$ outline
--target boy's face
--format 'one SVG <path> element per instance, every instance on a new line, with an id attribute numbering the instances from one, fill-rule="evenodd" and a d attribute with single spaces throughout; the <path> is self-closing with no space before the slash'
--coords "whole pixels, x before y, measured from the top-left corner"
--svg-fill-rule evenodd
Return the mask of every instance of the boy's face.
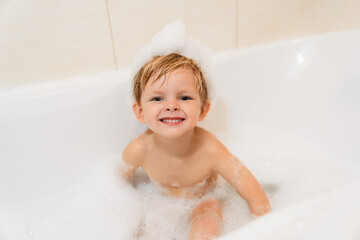
<path id="1" fill-rule="evenodd" d="M 195 83 L 195 79 L 193 73 L 190 69 L 176 69 L 165 77 L 164 75 L 156 82 L 152 84 L 153 78 L 150 78 L 142 94 L 140 105 L 135 102 L 133 105 L 134 112 L 139 122 L 144 123 L 155 133 L 167 137 L 172 138 L 179 137 L 193 130 L 197 123 L 205 118 L 210 106 L 209 102 L 202 107 L 200 96 Z"/>

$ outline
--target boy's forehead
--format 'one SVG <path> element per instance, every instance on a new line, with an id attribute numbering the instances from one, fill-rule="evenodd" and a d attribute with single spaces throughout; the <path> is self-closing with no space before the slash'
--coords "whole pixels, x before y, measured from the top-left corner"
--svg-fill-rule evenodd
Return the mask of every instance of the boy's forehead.
<path id="1" fill-rule="evenodd" d="M 145 88 L 151 85 L 152 88 L 159 88 L 159 89 L 169 84 L 169 82 L 177 84 L 188 85 L 186 86 L 191 85 L 196 86 L 196 83 L 195 76 L 192 70 L 187 68 L 177 68 L 168 73 L 164 74 L 161 76 L 159 76 L 159 72 L 158 72 L 152 76 L 150 78 L 146 84 Z"/>

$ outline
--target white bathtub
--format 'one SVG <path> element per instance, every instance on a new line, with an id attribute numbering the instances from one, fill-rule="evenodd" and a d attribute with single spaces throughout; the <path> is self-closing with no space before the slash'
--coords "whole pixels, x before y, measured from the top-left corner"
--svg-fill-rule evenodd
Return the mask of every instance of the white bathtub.
<path id="1" fill-rule="evenodd" d="M 360 30 L 316 36 L 264 45 L 216 55 L 214 61 L 214 74 L 217 93 L 209 115 L 202 126 L 216 133 L 233 153 L 238 155 L 263 185 L 271 200 L 274 212 L 260 218 L 245 220 L 239 229 L 229 228 L 222 239 L 360 239 L 360 126 Z M 121 215 L 123 207 L 113 203 L 115 192 L 103 190 L 110 181 L 117 181 L 112 178 L 102 182 L 92 180 L 99 170 L 110 169 L 103 166 L 118 159 L 124 146 L 145 128 L 136 122 L 131 111 L 129 92 L 128 69 L 96 75 L 0 90 L 0 239 L 129 239 L 124 236 L 119 238 L 119 231 L 116 221 L 102 221 L 97 218 L 111 218 L 115 214 Z M 84 185 L 93 184 L 91 192 L 75 193 Z M 70 212 L 80 209 L 85 217 L 72 216 Z M 75 196 L 76 200 L 64 207 L 64 203 L 69 196 Z"/>

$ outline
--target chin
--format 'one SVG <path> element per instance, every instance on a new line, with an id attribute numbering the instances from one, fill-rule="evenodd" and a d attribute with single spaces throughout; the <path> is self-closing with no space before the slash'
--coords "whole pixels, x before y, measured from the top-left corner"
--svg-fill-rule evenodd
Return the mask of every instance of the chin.
<path id="1" fill-rule="evenodd" d="M 195 127 L 189 129 L 183 130 L 185 129 L 171 129 L 167 131 L 163 131 L 160 133 L 158 134 L 164 137 L 171 138 L 173 139 L 182 137 L 188 134 L 192 131 L 194 131 Z"/>

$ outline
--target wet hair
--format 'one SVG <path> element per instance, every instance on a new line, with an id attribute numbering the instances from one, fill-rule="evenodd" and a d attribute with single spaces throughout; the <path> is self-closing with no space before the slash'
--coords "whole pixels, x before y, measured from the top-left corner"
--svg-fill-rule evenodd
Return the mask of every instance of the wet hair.
<path id="1" fill-rule="evenodd" d="M 132 88 L 133 92 L 133 96 L 137 103 L 140 104 L 141 96 L 144 90 L 147 83 L 149 82 L 150 78 L 154 77 L 152 83 L 156 82 L 163 76 L 179 68 L 188 69 L 192 70 L 195 78 L 195 83 L 199 93 L 202 105 L 204 105 L 208 99 L 208 92 L 206 83 L 200 68 L 195 61 L 191 59 L 176 53 L 172 53 L 167 55 L 161 56 L 155 56 L 145 63 L 135 75 L 133 79 L 133 83 Z"/>

